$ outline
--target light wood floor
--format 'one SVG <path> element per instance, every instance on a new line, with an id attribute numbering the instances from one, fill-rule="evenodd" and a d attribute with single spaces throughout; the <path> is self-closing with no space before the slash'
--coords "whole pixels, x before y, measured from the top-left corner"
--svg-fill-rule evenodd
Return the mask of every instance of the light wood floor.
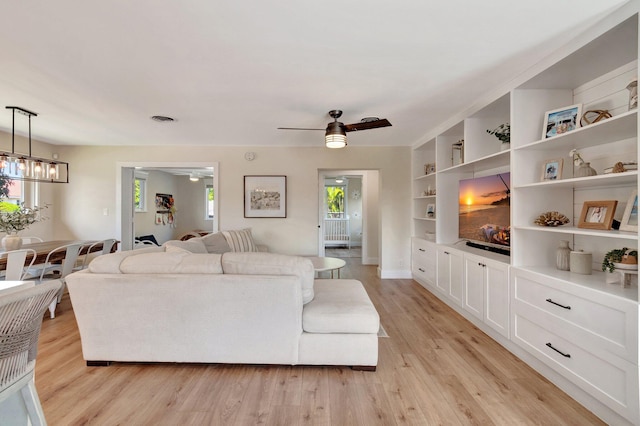
<path id="1" fill-rule="evenodd" d="M 503 425 L 580 425 L 603 424 L 592 414 L 461 317 L 412 280 L 380 280 L 375 276 L 376 267 L 358 265 L 359 259 L 347 259 L 348 265 L 342 272 L 342 278 L 358 278 L 364 283 L 390 337 L 379 339 L 379 364 L 376 372 L 353 371 L 346 367 L 316 367 L 173 364 L 115 364 L 109 367 L 86 367 L 82 358 L 79 336 L 68 295 L 63 298 L 54 320 L 44 318 L 36 369 L 36 384 L 48 423 L 52 425 L 277 425 L 458 425 L 462 424 Z"/>

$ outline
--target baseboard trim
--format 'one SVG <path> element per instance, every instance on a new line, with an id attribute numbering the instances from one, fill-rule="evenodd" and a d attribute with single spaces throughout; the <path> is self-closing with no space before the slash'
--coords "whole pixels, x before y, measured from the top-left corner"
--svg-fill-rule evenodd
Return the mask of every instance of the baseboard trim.
<path id="1" fill-rule="evenodd" d="M 378 267 L 378 274 L 379 278 L 384 279 L 412 279 L 412 274 L 410 270 L 384 270 Z"/>

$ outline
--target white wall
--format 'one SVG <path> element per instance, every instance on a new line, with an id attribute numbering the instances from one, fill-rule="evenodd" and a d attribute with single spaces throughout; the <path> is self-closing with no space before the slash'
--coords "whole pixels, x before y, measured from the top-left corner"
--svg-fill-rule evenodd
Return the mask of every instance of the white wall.
<path id="1" fill-rule="evenodd" d="M 176 227 L 174 235 L 176 239 L 189 232 L 196 230 L 202 230 L 213 231 L 213 221 L 205 219 L 205 189 L 207 184 L 211 185 L 214 179 L 200 179 L 195 182 L 190 181 L 188 176 L 177 176 L 176 207 L 177 205 Z M 213 194 L 216 199 L 218 194 Z"/>
<path id="2" fill-rule="evenodd" d="M 314 148 L 254 147 L 222 147 L 182 146 L 178 148 L 165 146 L 147 147 L 104 147 L 74 146 L 70 147 L 56 147 L 63 160 L 70 163 L 70 184 L 53 187 L 55 203 L 61 210 L 53 231 L 55 238 L 75 238 L 96 239 L 120 236 L 116 218 L 116 175 L 118 162 L 178 162 L 203 161 L 219 162 L 219 225 L 221 230 L 251 227 L 257 241 L 268 246 L 271 251 L 288 254 L 312 255 L 317 253 L 318 241 L 318 169 L 379 170 L 380 260 L 380 274 L 386 278 L 410 276 L 410 149 L 406 147 L 378 147 L 362 148 L 350 146 L 342 150 L 329 150 L 323 147 Z M 287 219 L 247 219 L 243 217 L 243 175 L 287 175 Z M 244 156 L 245 151 L 255 151 L 257 155 L 255 161 L 245 161 Z M 108 216 L 102 215 L 107 208 Z"/>

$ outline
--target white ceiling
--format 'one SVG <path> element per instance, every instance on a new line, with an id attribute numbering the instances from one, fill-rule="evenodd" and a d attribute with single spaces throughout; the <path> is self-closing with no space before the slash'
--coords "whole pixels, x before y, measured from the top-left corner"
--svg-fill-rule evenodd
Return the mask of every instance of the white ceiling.
<path id="1" fill-rule="evenodd" d="M 578 30 L 625 1 L 603 0 L 542 0 L 522 2 L 513 0 L 381 1 L 290 1 L 114 0 L 101 2 L 69 0 L 29 0 L 5 2 L 0 18 L 0 98 L 4 104 L 26 108 L 39 114 L 32 122 L 32 138 L 56 144 L 85 145 L 217 145 L 323 146 L 323 132 L 283 131 L 276 127 L 325 127 L 330 109 L 343 109 L 343 123 L 353 123 L 368 115 L 389 119 L 393 127 L 348 134 L 350 146 L 413 145 L 429 130 L 500 83 L 530 66 L 571 37 Z M 1 109 L 0 130 L 11 131 L 11 111 Z M 172 123 L 158 123 L 149 119 L 153 115 L 166 115 L 178 120 Z M 26 117 L 16 118 L 16 133 L 27 132 Z"/>

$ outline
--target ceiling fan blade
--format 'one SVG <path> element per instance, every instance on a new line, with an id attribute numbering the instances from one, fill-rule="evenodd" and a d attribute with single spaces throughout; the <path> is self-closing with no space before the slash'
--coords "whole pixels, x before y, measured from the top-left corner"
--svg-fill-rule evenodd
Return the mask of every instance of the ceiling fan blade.
<path id="1" fill-rule="evenodd" d="M 355 131 L 372 129 L 391 126 L 393 125 L 386 119 L 378 119 L 378 120 L 362 122 L 358 123 L 344 125 L 347 132 Z"/>
<path id="2" fill-rule="evenodd" d="M 276 129 L 283 130 L 320 130 L 324 131 L 325 129 L 306 128 L 297 128 L 283 127 L 279 127 Z"/>

